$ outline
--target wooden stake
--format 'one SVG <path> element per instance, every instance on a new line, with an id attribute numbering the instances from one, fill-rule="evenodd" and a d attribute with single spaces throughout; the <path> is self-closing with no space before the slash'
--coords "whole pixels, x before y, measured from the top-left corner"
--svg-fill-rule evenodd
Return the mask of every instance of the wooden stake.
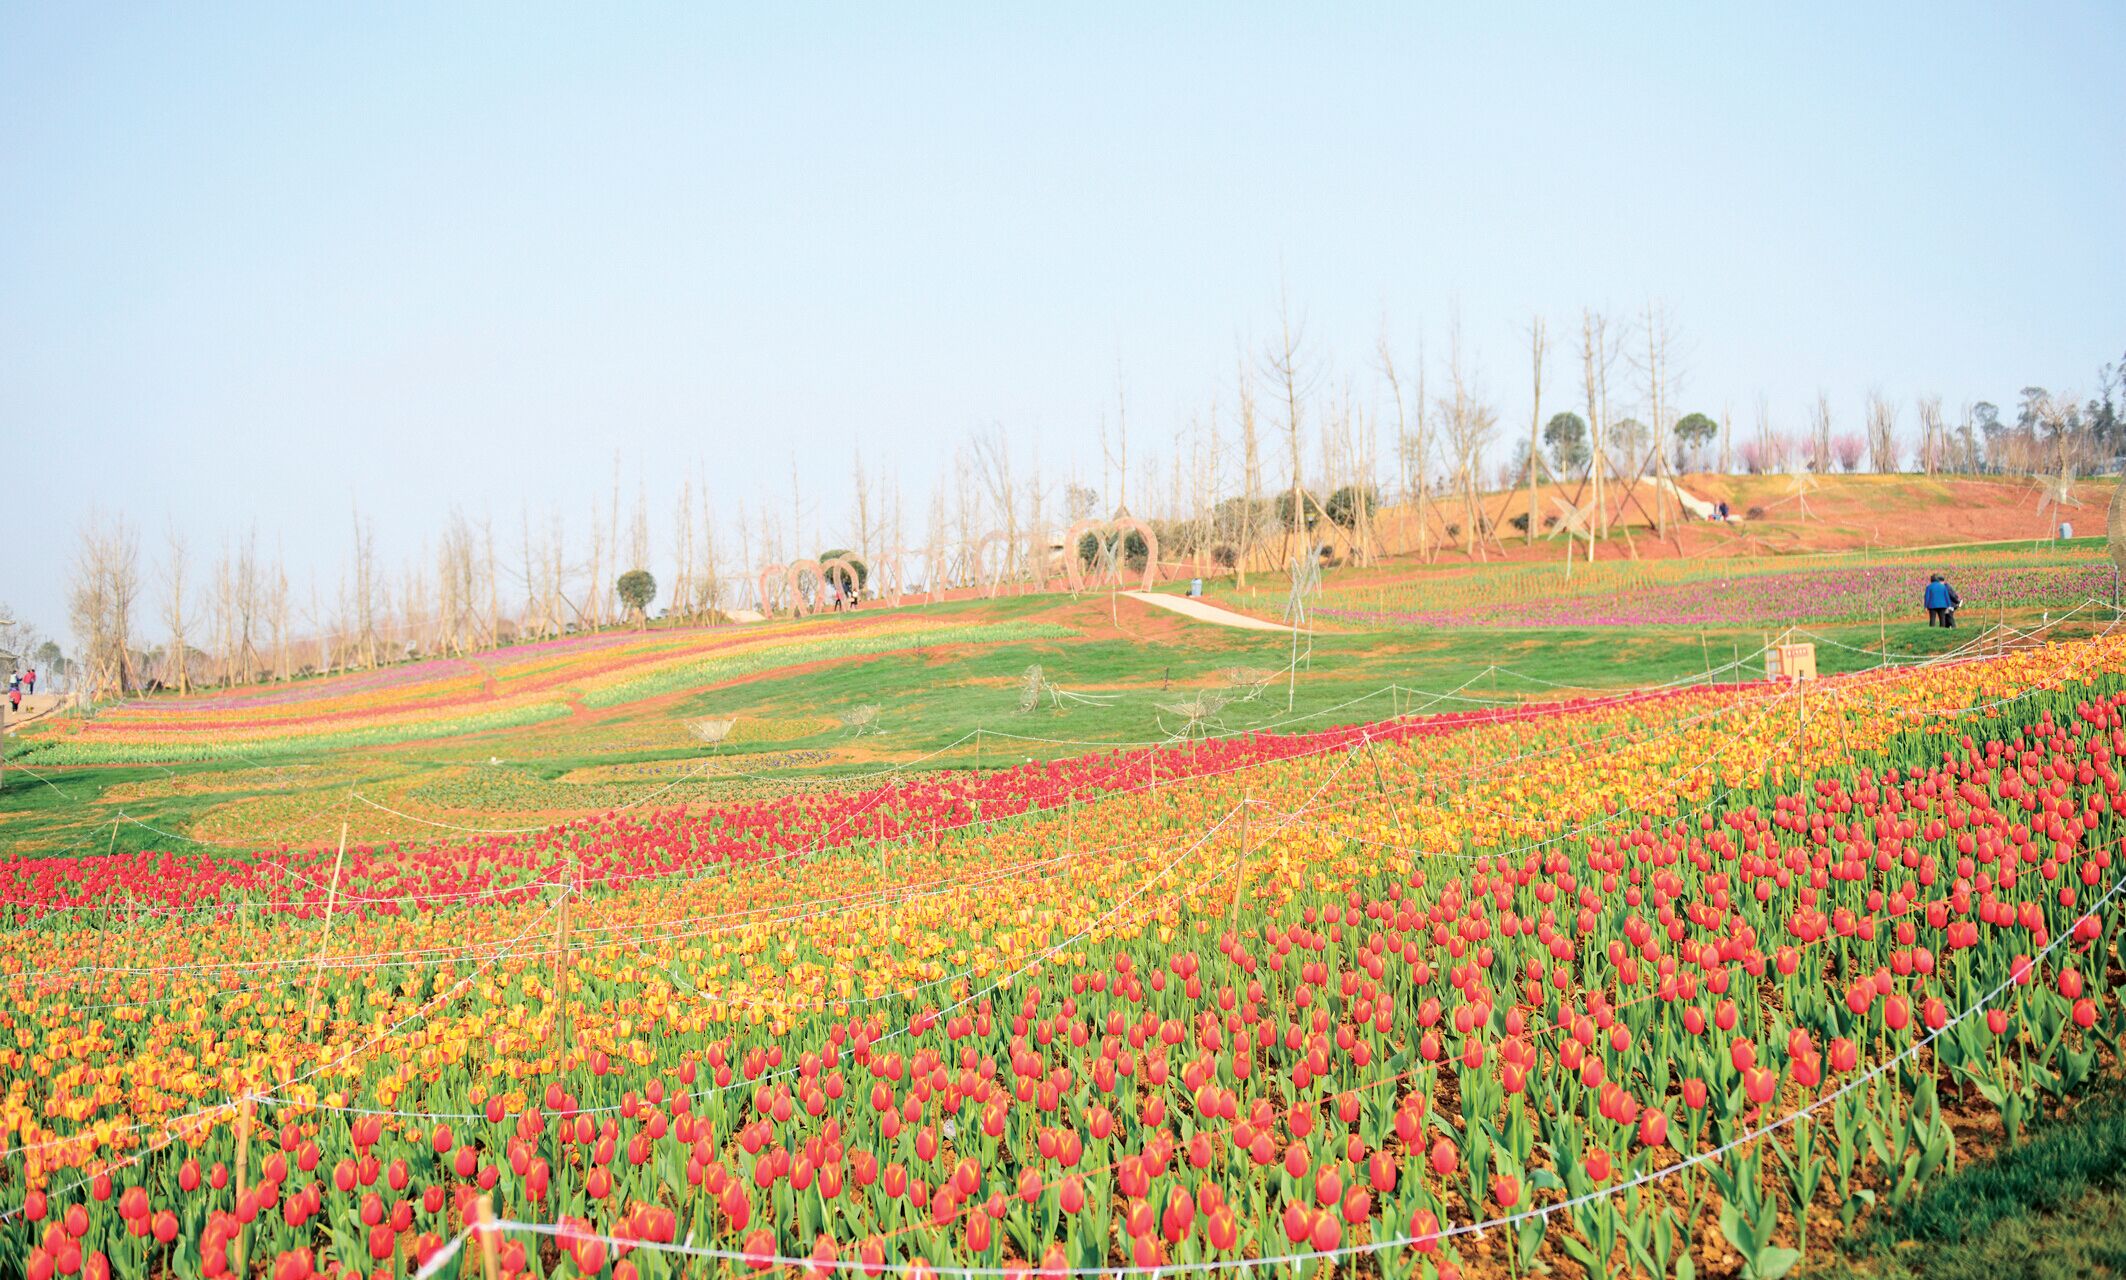
<path id="1" fill-rule="evenodd" d="M 559 909 L 557 924 L 557 939 L 554 963 L 554 981 L 557 1006 L 557 1028 L 556 1061 L 558 1070 L 564 1060 L 568 1038 L 569 1009 L 568 1004 L 568 974 L 569 928 L 571 899 L 576 891 L 577 874 L 573 864 Z"/>
<path id="2" fill-rule="evenodd" d="M 253 1118 L 253 1100 L 247 1096 L 243 1102 L 238 1124 L 235 1178 L 236 1202 L 241 1205 L 247 1191 L 248 1154 Z M 239 1222 L 235 1234 L 234 1274 L 238 1277 L 247 1277 L 247 1229 Z"/>
<path id="3" fill-rule="evenodd" d="M 1249 824 L 1252 804 L 1251 791 L 1244 793 L 1240 816 L 1240 840 L 1236 852 L 1235 875 L 1228 929 L 1234 933 L 1236 944 L 1238 940 L 1238 916 L 1241 903 L 1243 882 L 1246 872 L 1249 841 Z"/>
<path id="4" fill-rule="evenodd" d="M 477 1239 L 480 1247 L 484 1280 L 497 1280 L 499 1272 L 498 1263 L 498 1247 L 493 1227 L 494 1219 L 491 1195 L 482 1195 L 477 1201 L 475 1218 Z"/>
<path id="5" fill-rule="evenodd" d="M 328 899 L 324 925 L 316 960 L 316 969 L 311 986 L 306 1007 L 305 1024 L 306 1029 L 310 1026 L 323 973 L 336 901 L 337 886 L 340 880 L 349 825 L 343 821 L 331 882 L 328 891 Z"/>

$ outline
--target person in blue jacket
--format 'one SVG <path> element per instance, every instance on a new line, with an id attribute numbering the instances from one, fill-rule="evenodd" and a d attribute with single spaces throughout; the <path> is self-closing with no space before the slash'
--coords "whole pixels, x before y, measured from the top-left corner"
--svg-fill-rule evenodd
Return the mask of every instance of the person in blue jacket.
<path id="1" fill-rule="evenodd" d="M 1943 575 L 1937 573 L 1932 575 L 1923 592 L 1923 603 L 1927 611 L 1930 626 L 1955 627 L 1954 613 L 1961 603 L 1960 597 L 1946 581 Z"/>

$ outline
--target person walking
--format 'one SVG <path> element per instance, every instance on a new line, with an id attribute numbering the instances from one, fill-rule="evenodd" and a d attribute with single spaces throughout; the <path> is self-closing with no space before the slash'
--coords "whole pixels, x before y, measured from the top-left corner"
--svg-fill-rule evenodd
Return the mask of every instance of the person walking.
<path id="1" fill-rule="evenodd" d="M 1929 627 L 1954 628 L 1954 613 L 1961 603 L 1961 599 L 1941 573 L 1932 574 L 1923 592 L 1923 604 L 1927 610 Z"/>
<path id="2" fill-rule="evenodd" d="M 9 689 L 9 696 L 12 710 L 16 712 L 20 711 L 22 696 L 22 690 L 19 674 L 11 679 Z"/>
<path id="3" fill-rule="evenodd" d="M 34 695 L 37 677 L 37 673 L 34 667 L 29 667 L 25 673 L 25 680 L 26 690 L 28 694 Z"/>

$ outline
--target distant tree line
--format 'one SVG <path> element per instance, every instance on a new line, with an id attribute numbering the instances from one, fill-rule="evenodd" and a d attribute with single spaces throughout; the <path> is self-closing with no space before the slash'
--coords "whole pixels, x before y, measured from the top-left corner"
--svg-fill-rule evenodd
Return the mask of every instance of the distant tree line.
<path id="1" fill-rule="evenodd" d="M 1779 418 L 1761 394 L 1743 424 L 1727 404 L 1692 403 L 1680 385 L 1671 317 L 1655 305 L 1627 318 L 1584 309 L 1563 343 L 1540 316 L 1527 326 L 1529 417 L 1508 425 L 1452 325 L 1440 356 L 1421 339 L 1405 350 L 1383 330 L 1369 361 L 1340 365 L 1315 348 L 1290 308 L 1281 306 L 1269 336 L 1237 361 L 1228 387 L 1147 443 L 1121 389 L 1084 438 L 1098 438 L 1098 457 L 1044 471 L 1042 438 L 992 425 L 943 450 L 925 501 L 905 503 L 898 470 L 851 455 L 845 473 L 829 476 L 792 458 L 788 492 L 713 503 L 705 466 L 678 477 L 660 514 L 643 483 L 624 496 L 616 455 L 610 488 L 586 487 L 576 520 L 556 508 L 503 521 L 453 511 L 418 553 L 385 564 L 372 517 L 354 510 L 337 572 L 295 574 L 253 527 L 196 561 L 184 532 L 171 527 L 151 558 L 124 518 L 85 522 L 72 568 L 68 610 L 81 683 L 101 696 L 292 679 L 628 625 L 712 624 L 790 605 L 782 565 L 847 560 L 864 596 L 1055 589 L 1068 569 L 1144 573 L 1156 545 L 1161 575 L 1281 573 L 1301 557 L 1366 564 L 1382 554 L 1485 556 L 1510 536 L 1532 540 L 1557 522 L 1558 485 L 1589 513 L 1595 535 L 1619 519 L 1643 520 L 1662 534 L 1682 514 L 1672 484 L 1683 473 L 1857 472 L 1998 473 L 2114 470 L 2125 455 L 2119 363 L 2100 367 L 2092 396 L 2023 387 L 2010 412 L 1981 399 L 1948 411 L 1938 393 L 1899 400 L 1874 389 L 1850 407 L 1821 390 L 1798 416 Z M 1063 532 L 1087 522 L 1096 530 L 1063 545 Z M 1118 522 L 1139 519 L 1153 540 Z"/>

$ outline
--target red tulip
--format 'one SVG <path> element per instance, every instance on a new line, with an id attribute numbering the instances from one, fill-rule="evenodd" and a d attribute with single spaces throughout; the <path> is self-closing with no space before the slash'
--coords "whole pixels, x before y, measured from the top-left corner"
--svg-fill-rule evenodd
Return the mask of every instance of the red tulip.
<path id="1" fill-rule="evenodd" d="M 1458 1165 L 1458 1147 L 1448 1138 L 1443 1136 L 1435 1141 L 1430 1151 L 1430 1164 L 1434 1173 L 1443 1177 L 1452 1174 Z"/>

